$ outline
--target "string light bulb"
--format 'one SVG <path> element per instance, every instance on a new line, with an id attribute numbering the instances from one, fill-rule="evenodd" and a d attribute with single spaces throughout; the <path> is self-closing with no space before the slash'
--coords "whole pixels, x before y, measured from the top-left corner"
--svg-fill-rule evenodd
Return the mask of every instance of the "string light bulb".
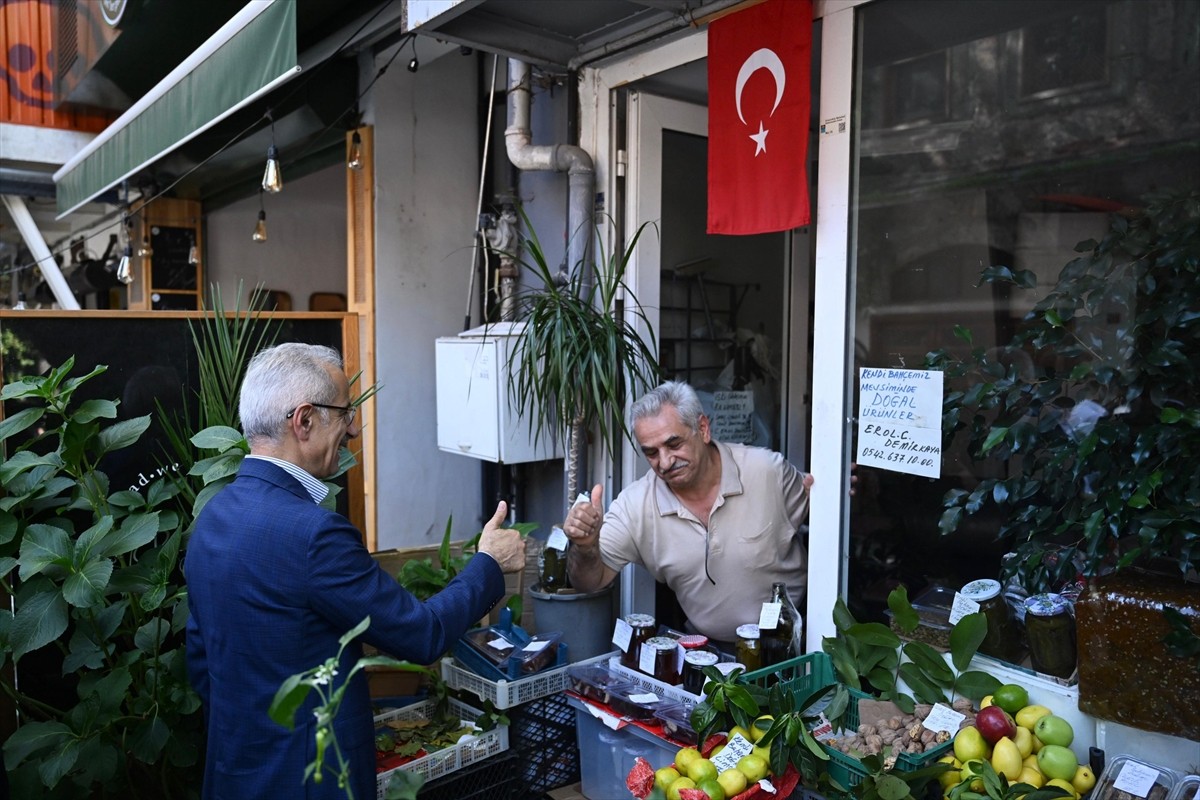
<path id="1" fill-rule="evenodd" d="M 349 169 L 356 170 L 360 170 L 364 167 L 362 151 L 362 141 L 359 133 L 356 129 L 352 134 L 351 145 L 347 165 Z"/>
<path id="2" fill-rule="evenodd" d="M 262 190 L 272 193 L 277 193 L 281 191 L 283 185 L 277 145 L 271 144 L 268 149 L 266 165 L 262 181 Z"/>
<path id="3" fill-rule="evenodd" d="M 154 252 L 148 237 L 144 236 L 136 254 L 139 258 L 148 259 L 152 257 Z"/>
<path id="4" fill-rule="evenodd" d="M 135 278 L 132 266 L 132 249 L 127 243 L 117 268 L 116 277 L 122 284 L 129 285 L 133 283 Z"/>
<path id="5" fill-rule="evenodd" d="M 407 68 L 409 72 L 414 73 L 418 71 L 420 65 L 417 56 L 415 41 L 415 35 L 410 40 L 412 44 L 412 49 L 413 53 L 412 57 L 408 63 Z"/>
<path id="6" fill-rule="evenodd" d="M 260 210 L 258 214 L 257 221 L 253 231 L 252 238 L 253 242 L 263 242 L 267 241 L 266 215 L 264 210 Z"/>
<path id="7" fill-rule="evenodd" d="M 198 248 L 194 241 L 190 246 L 188 254 L 188 264 L 194 266 L 198 265 L 200 262 Z"/>

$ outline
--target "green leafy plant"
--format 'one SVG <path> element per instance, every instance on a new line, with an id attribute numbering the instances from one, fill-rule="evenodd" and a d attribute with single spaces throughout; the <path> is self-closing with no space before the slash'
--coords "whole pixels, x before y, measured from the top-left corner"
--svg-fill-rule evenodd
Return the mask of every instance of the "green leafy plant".
<path id="1" fill-rule="evenodd" d="M 965 517 L 993 505 L 1004 512 L 997 537 L 1011 544 L 1016 555 L 1002 563 L 1003 577 L 1017 579 L 1029 592 L 1053 590 L 1080 577 L 1165 560 L 1185 575 L 1195 569 L 1200 530 L 1200 350 L 1200 191 L 1152 198 L 1137 213 L 1113 215 L 1104 239 L 1077 244 L 1080 256 L 1064 266 L 1053 289 L 1033 306 L 1008 344 L 989 350 L 976 346 L 967 358 L 953 358 L 943 350 L 928 354 L 925 366 L 946 372 L 943 431 L 966 439 L 968 455 L 991 474 L 969 489 L 953 489 L 945 495 L 939 528 L 945 536 L 957 530 Z M 1032 272 L 995 265 L 983 271 L 981 284 L 1031 289 L 1038 285 Z M 954 334 L 973 345 L 971 331 L 960 326 Z"/>
<path id="2" fill-rule="evenodd" d="M 853 791 L 853 796 L 861 800 L 914 800 L 925 797 L 925 788 L 952 767 L 947 763 L 937 763 L 909 772 L 890 769 L 884 758 L 879 755 L 870 755 L 862 758 L 861 763 L 867 773 Z"/>
<path id="3" fill-rule="evenodd" d="M 116 401 L 75 398 L 79 389 L 107 368 L 99 365 L 84 376 L 72 377 L 73 358 L 42 376 L 30 376 L 4 386 L 0 398 L 20 409 L 0 423 L 0 437 L 10 454 L 0 467 L 4 496 L 0 501 L 0 585 L 14 598 L 15 612 L 0 608 L 0 661 L 11 661 L 19 680 L 24 660 L 35 652 L 55 654 L 74 701 L 33 696 L 6 670 L 0 685 L 19 710 L 23 722 L 3 747 L 14 796 L 55 798 L 103 795 L 136 798 L 193 797 L 199 784 L 198 759 L 202 738 L 200 702 L 187 681 L 182 633 L 186 618 L 186 592 L 178 571 L 188 519 L 177 511 L 177 488 L 165 479 L 154 481 L 144 493 L 111 490 L 100 460 L 136 442 L 150 424 L 149 416 L 104 425 L 118 416 Z"/>
<path id="4" fill-rule="evenodd" d="M 887 626 L 876 622 L 858 623 L 840 597 L 836 602 L 833 614 L 837 636 L 822 638 L 823 650 L 828 653 L 842 682 L 855 689 L 868 691 L 882 699 L 892 701 L 906 713 L 912 713 L 915 703 L 913 696 L 899 690 L 899 678 L 903 680 L 922 703 L 947 702 L 946 689 L 950 692 L 951 702 L 957 694 L 977 701 L 1000 686 L 1000 681 L 986 673 L 968 668 L 987 632 L 987 621 L 982 613 L 967 614 L 953 626 L 950 636 L 951 664 L 947 664 L 942 654 L 923 642 L 913 641 L 905 642 Z M 901 630 L 908 634 L 917 628 L 920 619 L 908 600 L 906 587 L 899 586 L 889 594 L 888 603 Z"/>
<path id="5" fill-rule="evenodd" d="M 828 754 L 817 741 L 811 732 L 821 721 L 822 714 L 836 729 L 840 729 L 851 697 L 845 686 L 821 687 L 802 699 L 776 683 L 768 691 L 767 708 L 774 721 L 755 745 L 769 748 L 771 768 L 775 774 L 781 774 L 788 764 L 795 765 L 806 785 L 816 787 L 828 782 Z"/>
<path id="6" fill-rule="evenodd" d="M 697 733 L 699 742 L 704 743 L 713 733 L 737 726 L 748 729 L 754 720 L 763 713 L 762 708 L 767 698 L 766 691 L 757 685 L 740 683 L 737 678 L 743 673 L 744 669 L 734 669 L 726 676 L 712 666 L 707 666 L 701 670 L 707 679 L 703 687 L 704 700 L 694 707 L 690 719 L 691 726 Z"/>
<path id="7" fill-rule="evenodd" d="M 1178 609 L 1167 606 L 1162 609 L 1170 630 L 1163 640 L 1169 653 L 1180 658 L 1195 660 L 1197 669 L 1200 670 L 1200 633 L 1193 631 L 1190 618 Z"/>
<path id="8" fill-rule="evenodd" d="M 476 554 L 482 530 L 463 545 L 461 555 L 452 555 L 451 538 L 453 522 L 452 515 L 447 521 L 436 564 L 431 558 L 413 559 L 405 562 L 396 574 L 397 581 L 420 600 L 426 600 L 441 591 L 464 569 L 471 558 Z M 519 594 L 509 598 L 505 606 L 512 611 L 514 620 L 522 619 L 523 599 Z M 537 523 L 516 523 L 508 527 L 518 531 L 523 539 L 539 527 Z"/>
<path id="9" fill-rule="evenodd" d="M 527 234 L 522 243 L 523 256 L 507 253 L 541 281 L 542 286 L 521 293 L 517 298 L 518 318 L 524 323 L 517 334 L 517 356 L 509 365 L 509 388 L 518 415 L 526 419 L 536 442 L 543 436 L 569 434 L 566 497 L 573 500 L 578 484 L 577 475 L 583 463 L 584 432 L 598 424 L 602 443 L 615 459 L 622 435 L 632 437 L 623 416 L 624 398 L 657 384 L 659 372 L 651 324 L 623 280 L 635 248 L 647 225 L 639 227 L 624 251 L 608 250 L 602 238 L 599 242 L 600 256 L 593 281 L 579 263 L 562 281 L 548 263 L 535 231 L 522 210 Z M 650 333 L 645 340 L 636 326 L 622 317 L 619 300 Z"/>
<path id="10" fill-rule="evenodd" d="M 1049 786 L 1038 788 L 1026 783 L 1010 783 L 1004 775 L 997 772 L 985 758 L 972 763 L 982 785 L 982 790 L 973 787 L 976 781 L 965 781 L 952 788 L 948 795 L 951 800 L 1054 800 L 1061 797 L 1068 797 L 1072 794 L 1059 786 Z M 880 800 L 892 800 L 887 797 Z"/>
<path id="11" fill-rule="evenodd" d="M 333 775 L 349 800 L 354 800 L 349 771 L 349 764 L 337 738 L 333 724 L 340 709 L 346 688 L 355 674 L 369 666 L 379 666 L 421 673 L 433 681 L 440 683 L 440 676 L 428 668 L 380 655 L 359 658 L 348 674 L 339 680 L 338 666 L 345 647 L 369 628 L 370 620 L 369 615 L 340 638 L 338 652 L 320 665 L 287 678 L 277 691 L 268 710 L 271 719 L 290 730 L 294 729 L 296 715 L 312 691 L 318 692 L 318 701 L 312 713 L 316 716 L 314 760 L 306 767 L 303 780 L 321 784 L 327 771 Z M 424 781 L 420 775 L 404 773 L 400 780 L 390 782 L 387 800 L 414 800 Z M 328 752 L 336 763 L 330 764 L 326 758 Z"/>

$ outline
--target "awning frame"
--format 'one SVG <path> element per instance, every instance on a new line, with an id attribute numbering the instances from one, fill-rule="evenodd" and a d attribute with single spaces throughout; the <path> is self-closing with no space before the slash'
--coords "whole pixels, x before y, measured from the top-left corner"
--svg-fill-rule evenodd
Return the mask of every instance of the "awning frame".
<path id="1" fill-rule="evenodd" d="M 294 0 L 251 0 L 241 10 L 138 101 L 54 174 L 58 200 L 58 220 L 64 218 L 101 193 L 110 189 L 299 74 L 301 70 L 296 53 L 296 10 Z M 172 89 L 193 83 L 217 87 L 222 66 L 217 59 L 210 61 L 233 41 L 236 49 L 239 35 L 249 29 L 275 38 L 264 58 L 272 59 L 256 68 L 264 71 L 264 84 L 183 135 L 171 137 L 169 142 L 153 142 L 149 151 L 138 147 L 137 136 L 143 136 L 143 145 L 152 143 L 156 126 L 149 122 L 155 113 L 168 117 Z"/>

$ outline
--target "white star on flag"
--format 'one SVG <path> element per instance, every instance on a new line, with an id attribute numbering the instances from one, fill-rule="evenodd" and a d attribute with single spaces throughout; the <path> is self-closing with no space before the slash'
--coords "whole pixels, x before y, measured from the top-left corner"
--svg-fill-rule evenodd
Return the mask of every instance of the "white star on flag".
<path id="1" fill-rule="evenodd" d="M 761 120 L 758 133 L 749 135 L 749 136 L 756 144 L 755 157 L 759 154 L 765 152 L 766 147 L 765 143 L 769 130 L 764 130 Z"/>

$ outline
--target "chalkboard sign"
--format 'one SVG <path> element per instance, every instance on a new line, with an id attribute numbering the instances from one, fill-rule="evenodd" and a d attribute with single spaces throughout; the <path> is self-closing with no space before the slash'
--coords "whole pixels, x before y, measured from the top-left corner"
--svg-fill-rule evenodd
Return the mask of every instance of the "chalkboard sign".
<path id="1" fill-rule="evenodd" d="M 195 230 L 190 227 L 175 227 L 155 224 L 151 229 L 151 245 L 153 250 L 151 283 L 152 289 L 181 290 L 197 290 L 197 267 L 189 261 L 195 241 Z"/>
<path id="2" fill-rule="evenodd" d="M 97 365 L 106 365 L 108 370 L 84 384 L 75 395 L 78 400 L 93 399 L 120 400 L 119 420 L 155 413 L 155 399 L 169 410 L 187 409 L 190 419 L 197 420 L 198 365 L 189 324 L 202 324 L 203 314 L 171 312 L 88 312 L 4 311 L 0 313 L 0 357 L 5 385 L 28 375 L 41 375 L 74 356 L 73 377 L 85 375 Z M 113 487 L 133 488 L 162 468 L 163 434 L 157 423 L 132 447 L 116 452 L 111 462 L 103 465 Z M 327 345 L 343 352 L 343 328 L 350 315 L 321 314 L 276 315 L 280 325 L 276 342 L 293 341 Z M 361 469 L 355 486 L 344 476 L 337 481 L 346 490 L 338 494 L 338 510 L 362 529 L 361 506 L 362 496 Z M 16 400 L 2 403 L 5 417 L 15 414 L 21 407 Z M 358 370 L 356 353 L 349 356 L 346 370 L 351 374 Z M 360 512 L 349 513 L 353 504 Z"/>

